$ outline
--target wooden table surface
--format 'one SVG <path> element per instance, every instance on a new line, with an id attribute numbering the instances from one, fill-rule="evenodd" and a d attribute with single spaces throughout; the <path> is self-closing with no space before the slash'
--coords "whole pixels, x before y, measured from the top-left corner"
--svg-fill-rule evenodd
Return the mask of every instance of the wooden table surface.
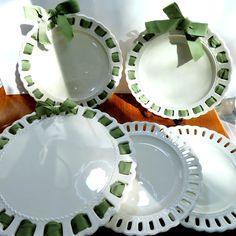
<path id="1" fill-rule="evenodd" d="M 172 120 L 166 119 L 156 116 L 149 112 L 144 108 L 143 109 L 137 101 L 129 94 L 114 94 L 103 104 L 98 107 L 101 110 L 108 113 L 115 118 L 121 123 L 124 123 L 130 121 L 143 121 L 156 122 L 156 123 L 168 126 L 174 126 L 178 124 L 185 125 L 195 125 L 208 128 L 216 131 L 226 136 L 228 136 L 222 125 L 214 109 L 205 115 L 193 119 L 187 120 Z M 2 88 L 0 88 L 0 132 L 9 125 L 16 120 L 20 118 L 26 114 L 30 113 L 34 110 L 35 106 L 35 101 L 28 95 L 15 95 L 7 96 Z M 192 236 L 204 236 L 208 235 L 207 233 L 199 232 L 179 226 L 163 234 L 167 236 L 175 236 L 185 234 Z M 112 232 L 111 230 L 104 228 L 100 228 L 95 235 L 122 235 Z M 236 236 L 236 230 L 232 230 L 230 231 L 226 231 L 221 235 L 232 236 Z M 215 236 L 220 234 L 214 233 L 211 236 Z"/>

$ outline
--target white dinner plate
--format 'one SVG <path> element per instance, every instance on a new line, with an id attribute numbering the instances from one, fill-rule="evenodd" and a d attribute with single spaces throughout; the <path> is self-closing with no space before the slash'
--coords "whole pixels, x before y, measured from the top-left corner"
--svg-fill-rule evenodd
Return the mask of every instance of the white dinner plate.
<path id="1" fill-rule="evenodd" d="M 136 164 L 133 160 L 133 149 L 131 141 L 121 125 L 108 115 L 97 110 L 87 108 L 79 107 L 76 115 L 59 115 L 32 121 L 33 114 L 28 115 L 17 121 L 9 128 L 5 129 L 0 137 L 0 235 L 10 236 L 14 235 L 25 236 L 26 232 L 30 232 L 35 236 L 52 235 L 48 232 L 66 236 L 94 234 L 98 227 L 108 222 L 110 218 L 119 208 L 122 200 L 129 190 L 130 184 L 135 177 Z M 54 232 L 59 230 L 61 234 Z"/>
<path id="2" fill-rule="evenodd" d="M 236 189 L 235 185 L 236 173 L 236 145 L 231 141 L 222 135 L 214 131 L 194 126 L 177 126 L 177 127 L 169 129 L 171 133 L 180 135 L 196 154 L 202 167 L 203 177 L 203 181 L 201 193 L 195 207 L 189 217 L 182 221 L 182 225 L 201 231 L 214 232 L 221 232 L 230 229 L 236 229 Z"/>
<path id="3" fill-rule="evenodd" d="M 183 219 L 187 216 L 194 206 L 199 193 L 201 182 L 201 168 L 196 157 L 192 155 L 187 146 L 183 144 L 177 136 L 172 138 L 169 137 L 160 131 L 160 127 L 154 123 L 142 122 L 124 123 L 125 128 L 133 141 L 136 152 L 137 168 L 137 175 L 132 187 L 121 207 L 119 212 L 112 217 L 107 226 L 117 232 L 129 235 L 152 235 L 166 231 L 179 224 L 181 219 Z"/>
<path id="4" fill-rule="evenodd" d="M 228 51 L 220 38 L 208 30 L 207 36 L 200 38 L 204 49 L 204 55 L 197 61 L 189 60 L 191 55 L 184 36 L 182 32 L 177 31 L 170 34 L 152 34 L 144 32 L 135 40 L 128 54 L 126 64 L 126 76 L 129 87 L 136 100 L 143 106 L 155 114 L 164 117 L 174 119 L 178 119 L 182 118 L 189 119 L 206 113 L 217 105 L 222 99 L 229 85 L 231 72 L 231 59 Z M 188 63 L 182 64 L 186 59 Z"/>
<path id="5" fill-rule="evenodd" d="M 73 28 L 74 36 L 72 40 L 67 42 L 62 34 L 57 27 L 48 31 L 48 35 L 51 45 L 47 45 L 46 48 L 42 47 L 32 36 L 36 31 L 38 24 L 28 33 L 24 44 L 21 50 L 19 62 L 19 71 L 21 79 L 29 93 L 32 96 L 37 100 L 45 101 L 48 98 L 57 102 L 61 102 L 68 98 L 70 98 L 80 105 L 93 107 L 104 102 L 113 91 L 119 83 L 122 72 L 122 57 L 119 45 L 112 33 L 103 25 L 91 18 L 81 15 L 72 15 L 74 22 Z"/>

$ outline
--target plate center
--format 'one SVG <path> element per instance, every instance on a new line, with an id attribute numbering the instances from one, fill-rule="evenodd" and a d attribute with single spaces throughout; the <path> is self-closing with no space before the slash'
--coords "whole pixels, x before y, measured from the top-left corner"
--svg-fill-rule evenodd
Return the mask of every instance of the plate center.
<path id="1" fill-rule="evenodd" d="M 178 55 L 183 60 L 190 58 L 190 52 L 183 36 L 173 35 L 169 38 L 167 34 L 155 38 L 144 45 L 140 58 L 137 63 L 137 71 L 139 80 L 144 94 L 146 94 L 149 99 L 159 105 L 179 109 L 193 104 L 200 101 L 201 99 L 205 97 L 211 88 L 214 81 L 215 73 L 215 69 L 213 65 L 213 58 L 204 47 L 206 53 L 196 62 L 192 60 L 178 67 Z M 178 53 L 177 55 L 177 45 L 178 45 Z"/>
<path id="2" fill-rule="evenodd" d="M 191 136 L 185 135 L 184 138 L 189 144 L 199 159 L 200 163 L 202 167 L 203 179 L 203 184 L 200 195 L 197 201 L 196 206 L 192 212 L 203 214 L 212 214 L 224 211 L 235 203 L 236 193 L 236 189 L 234 185 L 236 177 L 236 169 L 234 164 L 230 158 L 224 150 L 219 145 L 212 143 L 215 141 L 209 141 L 200 137 Z"/>
<path id="3" fill-rule="evenodd" d="M 132 215 L 150 215 L 170 206 L 178 197 L 181 193 L 183 186 L 184 172 L 181 161 L 176 152 L 169 144 L 156 137 L 144 135 L 132 135 L 131 138 L 133 140 L 136 152 L 136 156 L 138 165 L 137 170 L 137 176 L 133 188 L 128 197 L 128 202 L 122 205 L 122 210 Z"/>
<path id="4" fill-rule="evenodd" d="M 76 116 L 69 116 L 67 117 L 55 117 L 46 119 L 31 125 L 27 128 L 23 129 L 21 133 L 11 140 L 0 158 L 0 195 L 3 201 L 12 208 L 22 214 L 43 219 L 48 218 L 63 217 L 83 211 L 86 207 L 92 207 L 95 201 L 99 201 L 99 194 L 103 192 L 112 177 L 116 164 L 117 155 L 113 144 L 108 133 L 103 126 L 96 121 Z"/>
<path id="5" fill-rule="evenodd" d="M 107 54 L 102 44 L 93 36 L 78 30 L 74 32 L 74 37 L 70 42 L 66 42 L 60 32 L 54 29 L 50 38 L 53 44 L 48 46 L 48 50 L 43 50 L 37 47 L 34 48 L 32 59 L 32 75 L 33 79 L 39 88 L 43 88 L 47 93 L 60 100 L 64 100 L 69 97 L 72 98 L 76 101 L 86 99 L 98 93 L 101 89 L 107 85 L 111 77 L 109 61 Z"/>

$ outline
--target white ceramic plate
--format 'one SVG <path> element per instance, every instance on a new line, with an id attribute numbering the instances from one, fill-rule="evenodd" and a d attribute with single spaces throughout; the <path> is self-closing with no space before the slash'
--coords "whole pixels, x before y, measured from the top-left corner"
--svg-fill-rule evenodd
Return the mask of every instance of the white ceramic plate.
<path id="1" fill-rule="evenodd" d="M 167 230 L 179 224 L 181 219 L 183 219 L 187 216 L 194 205 L 199 193 L 201 180 L 201 168 L 196 158 L 192 155 L 187 147 L 181 141 L 177 136 L 171 139 L 160 131 L 160 127 L 153 123 L 143 122 L 124 123 L 124 128 L 128 131 L 133 142 L 136 151 L 137 165 L 137 175 L 134 181 L 132 189 L 123 203 L 119 212 L 113 216 L 107 226 L 115 231 L 129 235 L 153 235 Z"/>
<path id="2" fill-rule="evenodd" d="M 0 224 L 0 234 L 11 236 L 17 232 L 24 236 L 27 230 L 24 222 L 30 221 L 30 229 L 33 236 L 43 236 L 46 231 L 55 231 L 50 222 L 55 222 L 65 236 L 80 235 L 89 235 L 95 232 L 99 226 L 104 225 L 119 208 L 122 200 L 129 188 L 131 182 L 134 178 L 136 165 L 133 161 L 133 148 L 129 138 L 122 126 L 118 125 L 116 121 L 108 115 L 97 110 L 79 107 L 77 115 L 62 115 L 46 118 L 29 123 L 30 114 L 24 117 L 5 130 L 0 136 L 0 143 L 7 142 L 1 146 L 0 155 L 0 223 L 3 216 L 9 220 L 9 225 Z"/>
<path id="3" fill-rule="evenodd" d="M 231 61 L 229 53 L 222 41 L 209 30 L 206 37 L 200 37 L 205 53 L 197 62 L 189 61 L 183 65 L 178 67 L 178 59 L 176 45 L 179 47 L 179 56 L 181 61 L 189 58 L 190 54 L 185 38 L 182 33 L 177 31 L 170 34 L 164 34 L 160 35 L 156 34 L 141 33 L 139 37 L 134 42 L 131 49 L 128 54 L 126 64 L 126 76 L 129 87 L 136 100 L 149 110 L 157 115 L 173 119 L 183 118 L 187 119 L 201 115 L 207 112 L 220 102 L 225 93 L 230 81 L 231 69 Z M 212 45 L 212 39 L 217 41 L 218 44 Z M 226 57 L 220 62 L 219 56 L 221 56 Z"/>
<path id="4" fill-rule="evenodd" d="M 19 63 L 19 69 L 20 75 L 25 87 L 28 91 L 35 99 L 44 101 L 48 98 L 57 102 L 62 102 L 67 98 L 71 98 L 80 105 L 93 107 L 104 102 L 107 98 L 114 90 L 119 83 L 122 71 L 122 57 L 118 42 L 109 30 L 105 26 L 91 18 L 81 15 L 72 15 L 75 21 L 73 26 L 74 32 L 74 38 L 68 43 L 57 27 L 47 33 L 52 44 L 44 48 L 40 45 L 31 37 L 36 30 L 37 26 L 30 31 L 27 36 L 21 51 Z"/>
<path id="5" fill-rule="evenodd" d="M 217 132 L 203 128 L 192 126 L 179 126 L 170 129 L 170 132 L 181 136 L 192 149 L 198 157 L 202 167 L 203 177 L 203 183 L 201 193 L 194 209 L 190 215 L 182 223 L 184 226 L 193 228 L 197 230 L 211 232 L 221 232 L 226 230 L 236 228 L 236 189 L 235 185 L 236 173 L 236 147 L 234 143 Z"/>

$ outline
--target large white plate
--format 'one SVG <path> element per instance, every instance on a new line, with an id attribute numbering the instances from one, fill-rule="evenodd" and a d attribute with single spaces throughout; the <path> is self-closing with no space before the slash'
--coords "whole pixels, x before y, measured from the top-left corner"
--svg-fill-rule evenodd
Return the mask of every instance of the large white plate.
<path id="1" fill-rule="evenodd" d="M 153 123 L 143 122 L 135 122 L 131 123 L 126 123 L 124 126 L 129 133 L 134 145 L 136 151 L 137 165 L 137 175 L 134 181 L 132 189 L 123 203 L 118 213 L 114 215 L 107 225 L 115 231 L 129 235 L 152 235 L 166 231 L 172 227 L 177 226 L 180 222 L 180 220 L 185 218 L 194 206 L 199 193 L 201 182 L 201 168 L 196 157 L 192 155 L 190 151 L 177 136 L 172 139 L 160 131 L 160 127 Z"/>
<path id="2" fill-rule="evenodd" d="M 230 229 L 236 228 L 236 189 L 235 185 L 236 173 L 236 147 L 234 143 L 217 132 L 203 128 L 192 126 L 178 126 L 174 128 L 170 128 L 170 132 L 181 136 L 192 149 L 198 157 L 202 167 L 203 177 L 203 183 L 201 193 L 195 207 L 189 217 L 186 218 L 182 223 L 184 226 L 193 228 L 197 230 L 211 232 L 221 232 Z"/>
<path id="3" fill-rule="evenodd" d="M 62 102 L 68 97 L 72 99 L 76 102 L 81 105 L 93 107 L 104 102 L 107 98 L 114 90 L 119 83 L 122 72 L 122 57 L 118 42 L 109 30 L 105 26 L 91 18 L 81 15 L 73 15 L 75 22 L 73 26 L 74 32 L 74 37 L 71 41 L 67 42 L 57 27 L 47 33 L 52 44 L 45 48 L 38 44 L 36 40 L 31 37 L 38 26 L 36 25 L 28 34 L 21 51 L 19 63 L 19 69 L 20 75 L 25 87 L 31 95 L 37 100 L 45 100 L 48 98 L 57 102 Z"/>
<path id="4" fill-rule="evenodd" d="M 134 42 L 128 54 L 126 64 L 126 76 L 129 87 L 136 100 L 152 112 L 163 117 L 174 119 L 184 118 L 187 119 L 201 115 L 207 112 L 218 104 L 223 97 L 230 82 L 231 68 L 230 56 L 222 41 L 214 34 L 209 29 L 206 37 L 201 37 L 201 41 L 205 52 L 204 56 L 195 62 L 193 60 L 189 61 L 183 65 L 178 66 L 178 59 L 176 45 L 178 45 L 178 51 L 179 57 L 182 62 L 190 57 L 190 53 L 186 43 L 186 39 L 182 32 L 177 31 L 170 34 L 149 34 L 145 32 L 141 34 Z M 218 44 L 214 46 L 209 42 L 213 39 L 217 40 Z M 218 59 L 222 54 L 226 56 L 225 61 Z"/>
<path id="5" fill-rule="evenodd" d="M 62 115 L 36 120 L 32 123 L 28 115 L 17 121 L 0 135 L 0 140 L 2 144 L 0 152 L 0 234 L 10 236 L 15 234 L 24 236 L 28 229 L 34 236 L 43 236 L 46 231 L 63 231 L 63 235 L 88 235 L 94 233 L 100 225 L 104 225 L 119 208 L 122 200 L 129 188 L 131 182 L 134 178 L 136 165 L 131 157 L 133 156 L 133 148 L 129 138 L 122 126 L 118 125 L 116 121 L 108 115 L 97 110 L 79 107 L 77 115 Z M 4 224 L 5 220 L 8 219 L 8 223 Z"/>

